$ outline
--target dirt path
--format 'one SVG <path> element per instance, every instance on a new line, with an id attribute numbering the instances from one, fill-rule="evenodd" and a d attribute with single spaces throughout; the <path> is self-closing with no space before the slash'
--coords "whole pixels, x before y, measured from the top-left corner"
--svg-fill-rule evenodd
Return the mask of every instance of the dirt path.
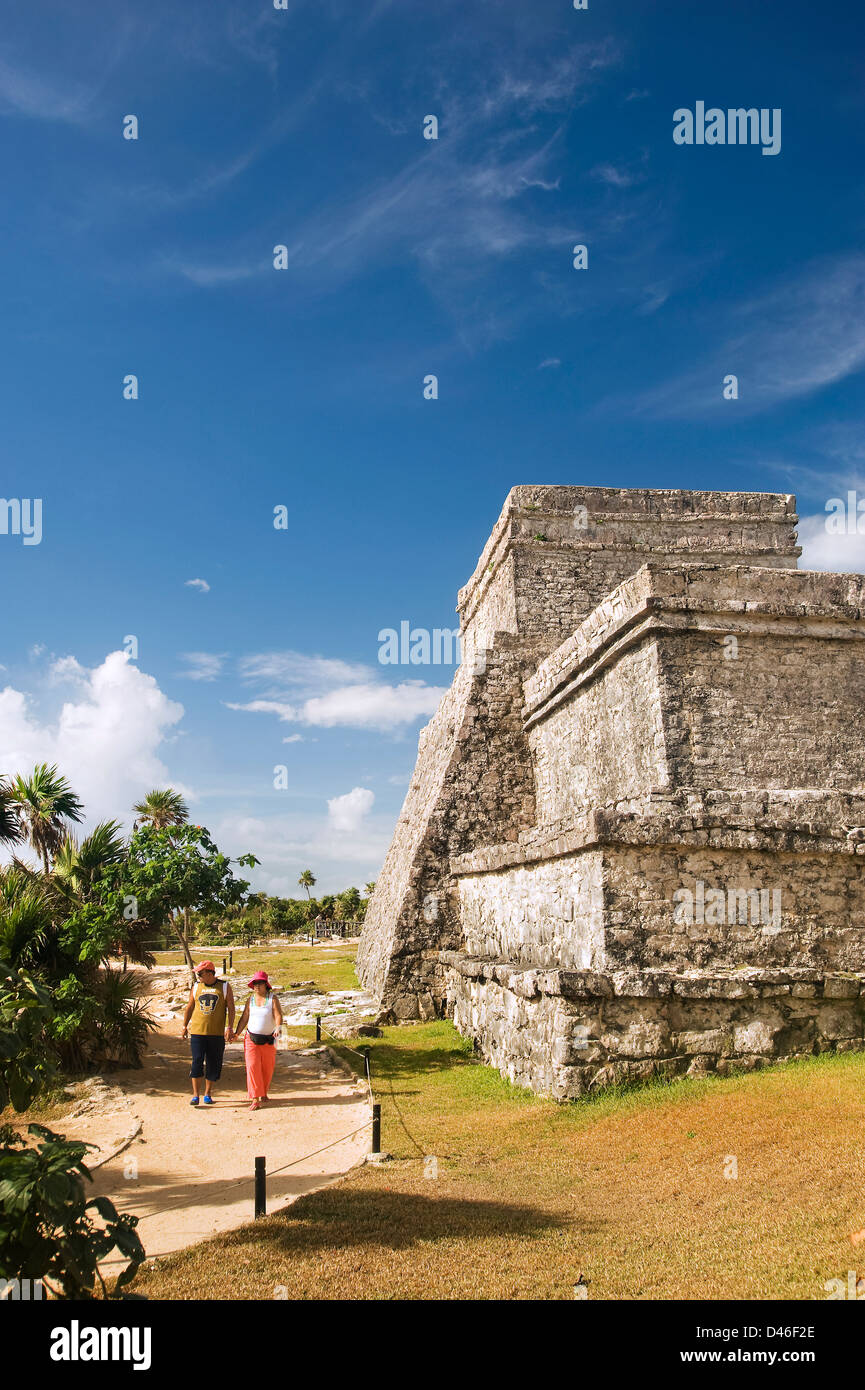
<path id="1" fill-rule="evenodd" d="M 117 1073 L 111 1079 L 123 1088 L 132 1114 L 141 1121 L 141 1131 L 124 1150 L 104 1163 L 94 1174 L 93 1195 L 109 1195 L 119 1210 L 138 1214 L 140 1235 L 149 1257 L 166 1254 L 252 1220 L 254 1157 L 266 1156 L 268 1173 L 299 1158 L 303 1161 L 267 1179 L 267 1210 L 271 1213 L 306 1193 L 328 1184 L 361 1161 L 370 1148 L 370 1115 L 367 1088 L 334 1066 L 326 1049 L 312 1048 L 300 1053 L 279 1048 L 270 1101 L 255 1113 L 248 1110 L 242 1044 L 227 1045 L 221 1082 L 214 1088 L 215 1105 L 190 1107 L 189 1046 L 181 1040 L 179 1023 L 171 1021 L 153 1036 L 142 1070 Z"/>

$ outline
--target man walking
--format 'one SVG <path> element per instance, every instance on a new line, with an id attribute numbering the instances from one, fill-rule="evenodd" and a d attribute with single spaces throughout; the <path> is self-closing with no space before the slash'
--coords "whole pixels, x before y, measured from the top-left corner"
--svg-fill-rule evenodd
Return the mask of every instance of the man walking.
<path id="1" fill-rule="evenodd" d="M 234 1031 L 235 1005 L 230 984 L 226 981 L 218 979 L 213 961 L 204 961 L 195 968 L 196 982 L 190 992 L 183 1020 L 183 1040 L 189 1038 L 192 1058 L 190 1073 L 193 1095 L 190 1104 L 196 1106 L 200 1104 L 202 1076 L 204 1080 L 203 1104 L 213 1105 L 212 1084 L 220 1079 L 226 1042 Z"/>

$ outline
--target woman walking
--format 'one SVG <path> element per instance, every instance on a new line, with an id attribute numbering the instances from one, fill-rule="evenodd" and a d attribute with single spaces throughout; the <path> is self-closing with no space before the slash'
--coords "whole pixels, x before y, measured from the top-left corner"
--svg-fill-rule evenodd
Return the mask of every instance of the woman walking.
<path id="1" fill-rule="evenodd" d="M 247 1000 L 234 1035 L 235 1040 L 247 1028 L 244 1046 L 247 1080 L 247 1087 L 251 1110 L 258 1110 L 268 1098 L 268 1091 L 274 1073 L 276 1051 L 275 1040 L 283 1018 L 281 1006 L 265 972 L 259 970 L 248 982 L 251 993 Z"/>

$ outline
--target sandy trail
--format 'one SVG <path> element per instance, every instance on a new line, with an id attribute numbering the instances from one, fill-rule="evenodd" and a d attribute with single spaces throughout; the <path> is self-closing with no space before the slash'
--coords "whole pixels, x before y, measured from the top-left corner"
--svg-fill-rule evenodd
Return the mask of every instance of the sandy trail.
<path id="1" fill-rule="evenodd" d="M 266 1156 L 268 1173 L 299 1158 L 303 1161 L 267 1179 L 268 1214 L 336 1179 L 361 1161 L 370 1148 L 370 1113 L 367 1088 L 334 1066 L 326 1048 L 299 1053 L 279 1048 L 269 1102 L 255 1113 L 248 1109 L 242 1044 L 227 1044 L 221 1082 L 214 1087 L 215 1105 L 190 1107 L 189 1050 L 175 1021 L 154 1034 L 142 1070 L 115 1073 L 111 1080 L 122 1086 L 134 1114 L 143 1121 L 139 1137 L 94 1173 L 93 1195 L 109 1195 L 119 1210 L 139 1215 L 139 1233 L 149 1258 L 169 1253 L 252 1220 L 254 1157 Z"/>

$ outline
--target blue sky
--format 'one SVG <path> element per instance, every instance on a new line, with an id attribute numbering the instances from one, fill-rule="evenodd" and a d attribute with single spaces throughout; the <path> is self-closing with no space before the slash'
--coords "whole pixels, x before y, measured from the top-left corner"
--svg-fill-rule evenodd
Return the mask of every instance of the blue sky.
<path id="1" fill-rule="evenodd" d="M 865 570 L 865 537 L 825 538 L 825 501 L 863 484 L 862 375 L 865 354 L 862 15 L 849 3 L 626 3 L 502 0 L 296 0 L 277 12 L 270 0 L 0 5 L 2 495 L 43 500 L 42 543 L 1 534 L 0 769 L 58 759 L 96 816 L 121 816 L 150 785 L 172 782 L 230 851 L 259 853 L 261 886 L 288 894 L 308 864 L 326 891 L 375 877 L 406 790 L 418 735 L 451 668 L 380 666 L 377 633 L 407 618 L 415 628 L 452 628 L 455 602 L 512 484 L 538 482 L 796 491 L 811 565 Z M 673 111 L 696 104 L 782 109 L 782 149 L 674 145 Z M 574 244 L 588 245 L 588 270 L 572 268 Z M 722 399 L 725 374 L 738 375 L 739 399 Z M 139 399 L 122 399 L 126 374 L 139 377 Z M 121 138 L 126 115 L 139 117 L 139 139 Z M 427 114 L 439 118 L 439 140 L 422 139 Z M 439 377 L 438 400 L 422 397 L 427 373 Z M 288 529 L 273 529 L 276 505 L 288 507 Z M 276 244 L 288 247 L 287 269 L 273 269 Z M 121 655 L 127 635 L 138 639 L 137 660 Z"/>

